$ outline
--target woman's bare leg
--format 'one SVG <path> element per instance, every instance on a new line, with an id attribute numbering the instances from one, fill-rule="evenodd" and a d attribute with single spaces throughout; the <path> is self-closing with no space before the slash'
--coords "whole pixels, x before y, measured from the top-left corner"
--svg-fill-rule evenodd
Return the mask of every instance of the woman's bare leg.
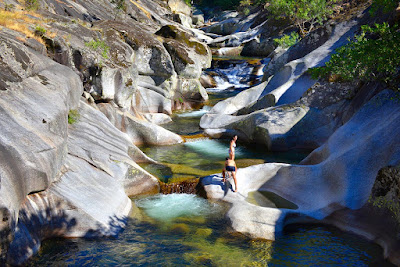
<path id="1" fill-rule="evenodd" d="M 237 192 L 238 188 L 237 186 L 236 171 L 235 172 L 231 172 L 234 180 L 235 185 L 235 189 L 234 192 Z"/>

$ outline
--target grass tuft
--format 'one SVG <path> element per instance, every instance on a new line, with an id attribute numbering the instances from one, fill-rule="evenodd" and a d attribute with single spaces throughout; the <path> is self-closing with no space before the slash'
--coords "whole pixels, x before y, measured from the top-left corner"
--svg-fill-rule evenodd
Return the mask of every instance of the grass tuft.
<path id="1" fill-rule="evenodd" d="M 71 109 L 68 114 L 68 124 L 73 124 L 77 122 L 80 118 L 80 115 L 78 111 L 79 110 Z"/>

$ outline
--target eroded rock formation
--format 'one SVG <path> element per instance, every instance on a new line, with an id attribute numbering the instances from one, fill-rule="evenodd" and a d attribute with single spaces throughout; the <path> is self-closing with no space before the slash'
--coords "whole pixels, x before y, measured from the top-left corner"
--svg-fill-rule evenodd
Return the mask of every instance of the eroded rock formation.
<path id="1" fill-rule="evenodd" d="M 44 1 L 38 1 L 37 11 L 29 16 L 29 27 L 36 28 L 37 38 L 27 37 L 22 31 L 0 27 L 0 207 L 1 259 L 10 264 L 21 264 L 37 252 L 43 239 L 60 236 L 67 237 L 83 237 L 116 236 L 124 227 L 131 208 L 131 201 L 127 196 L 160 192 L 159 180 L 141 168 L 137 162 L 155 162 L 140 151 L 135 144 L 175 144 L 183 141 L 181 137 L 157 125 L 170 120 L 169 116 L 174 109 L 189 108 L 205 101 L 208 97 L 199 81 L 202 69 L 211 64 L 211 53 L 208 47 L 197 39 L 191 30 L 176 22 L 176 15 L 190 17 L 190 8 L 181 1 L 126 1 L 122 8 L 108 1 Z M 19 12 L 22 7 L 15 1 L 2 1 L 0 8 L 13 8 L 12 12 Z M 21 17 L 19 23 L 28 23 Z"/>

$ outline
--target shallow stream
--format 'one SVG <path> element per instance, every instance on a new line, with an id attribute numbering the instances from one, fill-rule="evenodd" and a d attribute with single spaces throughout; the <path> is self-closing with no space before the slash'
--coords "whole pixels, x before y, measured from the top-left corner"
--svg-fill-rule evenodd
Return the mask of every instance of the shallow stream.
<path id="1" fill-rule="evenodd" d="M 286 227 L 282 235 L 276 241 L 252 240 L 238 233 L 232 233 L 225 218 L 225 213 L 228 208 L 227 204 L 210 202 L 195 195 L 187 194 L 158 195 L 132 199 L 134 206 L 132 215 L 129 219 L 127 228 L 116 238 L 95 240 L 73 239 L 56 239 L 44 241 L 40 253 L 31 260 L 28 265 L 35 266 L 164 266 L 340 266 L 391 266 L 388 262 L 383 260 L 383 252 L 379 246 L 352 234 L 341 232 L 335 228 L 319 225 L 294 225 Z M 144 147 L 140 148 L 148 155 L 165 166 L 150 164 L 142 166 L 158 177 L 163 182 L 177 182 L 221 172 L 225 158 L 228 152 L 228 140 L 214 140 L 204 137 L 198 123 L 200 118 L 209 108 L 204 107 L 200 110 L 173 115 L 173 122 L 165 127 L 185 137 L 186 143 L 172 146 Z M 308 151 L 293 151 L 289 153 L 270 153 L 261 148 L 246 146 L 238 140 L 236 152 L 237 164 L 239 168 L 266 162 L 278 162 L 297 163 L 307 155 Z M 278 196 L 269 195 L 270 202 L 278 207 L 290 205 Z M 226 92 L 214 90 L 211 103 L 223 98 Z M 259 204 L 257 194 L 251 194 L 248 199 L 250 203 Z"/>
<path id="2" fill-rule="evenodd" d="M 28 264 L 34 266 L 189 266 L 332 266 L 391 266 L 382 259 L 382 250 L 376 245 L 349 233 L 342 232 L 334 228 L 318 225 L 299 225 L 286 227 L 283 235 L 274 242 L 262 240 L 251 240 L 239 234 L 231 233 L 224 215 L 227 208 L 223 204 L 211 203 L 195 195 L 183 194 L 176 194 L 164 195 L 160 194 L 146 198 L 134 200 L 136 207 L 125 231 L 116 238 L 96 240 L 72 239 L 59 239 L 43 242 L 43 246 L 39 254 Z"/>

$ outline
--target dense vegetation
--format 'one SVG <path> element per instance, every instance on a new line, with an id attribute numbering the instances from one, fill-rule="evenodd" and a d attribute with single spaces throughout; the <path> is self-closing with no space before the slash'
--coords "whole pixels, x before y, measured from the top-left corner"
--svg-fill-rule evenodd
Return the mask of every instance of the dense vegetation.
<path id="1" fill-rule="evenodd" d="M 398 25 L 391 26 L 387 23 L 383 23 L 372 26 L 364 25 L 360 35 L 355 36 L 355 40 L 337 50 L 337 53 L 332 56 L 329 62 L 327 62 L 325 67 L 314 68 L 311 72 L 314 78 L 336 75 L 345 80 L 351 80 L 358 79 L 364 81 L 383 81 L 391 87 L 398 87 L 399 83 L 400 49 L 400 34 Z"/>
<path id="2" fill-rule="evenodd" d="M 327 16 L 331 15 L 336 5 L 336 0 L 277 0 L 269 2 L 266 7 L 271 13 L 274 17 L 278 18 L 290 18 L 293 22 L 300 30 L 301 35 L 305 35 L 309 32 L 313 30 L 316 24 L 322 24 L 324 20 L 326 20 Z"/>
<path id="3" fill-rule="evenodd" d="M 400 89 L 400 29 L 398 24 L 390 25 L 386 22 L 372 26 L 366 25 L 362 26 L 362 30 L 361 34 L 355 36 L 347 45 L 340 47 L 327 63 L 325 67 L 320 67 L 309 70 L 314 78 L 324 77 L 327 78 L 335 76 L 342 80 L 379 81 L 385 83 L 389 88 Z M 387 12 L 393 11 L 398 5 L 398 1 L 390 0 L 374 0 L 370 12 L 373 17 L 378 11 Z"/>

